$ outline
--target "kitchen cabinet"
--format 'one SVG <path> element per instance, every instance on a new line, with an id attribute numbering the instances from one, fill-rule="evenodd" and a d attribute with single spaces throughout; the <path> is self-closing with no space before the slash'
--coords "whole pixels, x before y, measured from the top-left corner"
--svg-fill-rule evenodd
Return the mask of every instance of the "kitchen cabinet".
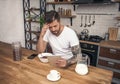
<path id="1" fill-rule="evenodd" d="M 113 83 L 118 84 L 120 83 L 120 47 L 119 49 L 120 45 L 120 42 L 112 41 L 108 42 L 106 41 L 101 43 L 99 51 L 99 55 L 98 60 L 97 67 L 99 67 L 113 71 Z M 118 47 L 117 45 L 118 43 Z M 102 44 L 103 43 L 103 46 Z"/>

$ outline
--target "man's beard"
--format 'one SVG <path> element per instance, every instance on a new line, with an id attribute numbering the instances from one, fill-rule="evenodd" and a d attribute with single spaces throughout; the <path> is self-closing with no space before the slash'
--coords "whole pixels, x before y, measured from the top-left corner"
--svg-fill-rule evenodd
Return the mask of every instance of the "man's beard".
<path id="1" fill-rule="evenodd" d="M 54 35 L 58 36 L 60 34 L 60 30 L 61 28 L 60 27 L 62 26 L 59 26 L 59 30 L 52 32 Z"/>

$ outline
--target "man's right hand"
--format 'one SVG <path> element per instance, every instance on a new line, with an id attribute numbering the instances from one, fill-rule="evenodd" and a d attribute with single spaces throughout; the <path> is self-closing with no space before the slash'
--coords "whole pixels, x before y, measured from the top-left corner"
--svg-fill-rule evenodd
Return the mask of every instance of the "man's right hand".
<path id="1" fill-rule="evenodd" d="M 44 24 L 40 33 L 40 35 L 36 48 L 38 53 L 41 53 L 45 51 L 47 44 L 48 43 L 44 41 L 43 38 L 46 32 L 49 27 L 49 25 L 48 24 Z"/>
<path id="2" fill-rule="evenodd" d="M 42 28 L 42 30 L 40 36 L 43 37 L 44 36 L 46 32 L 49 27 L 49 25 L 48 24 L 44 24 Z"/>

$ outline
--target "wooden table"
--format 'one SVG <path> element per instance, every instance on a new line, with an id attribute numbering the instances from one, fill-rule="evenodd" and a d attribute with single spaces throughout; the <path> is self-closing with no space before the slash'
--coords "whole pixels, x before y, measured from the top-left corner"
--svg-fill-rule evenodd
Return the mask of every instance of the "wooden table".
<path id="1" fill-rule="evenodd" d="M 84 76 L 79 75 L 74 71 L 75 67 L 75 65 L 73 65 L 68 68 L 60 68 L 54 67 L 50 65 L 47 63 L 41 63 L 37 56 L 36 58 L 31 60 L 26 57 L 30 55 L 34 53 L 35 53 L 35 51 L 29 50 L 23 48 L 22 50 L 22 54 L 23 58 L 22 61 L 13 61 L 12 52 L 11 46 L 8 44 L 1 42 L 0 43 L 0 84 L 111 84 L 112 77 L 113 73 L 110 71 L 98 68 L 91 66 L 89 68 L 89 74 Z M 59 71 L 61 74 L 61 79 L 58 81 L 54 82 L 48 81 L 46 77 L 49 72 L 51 69 L 55 69 Z"/>

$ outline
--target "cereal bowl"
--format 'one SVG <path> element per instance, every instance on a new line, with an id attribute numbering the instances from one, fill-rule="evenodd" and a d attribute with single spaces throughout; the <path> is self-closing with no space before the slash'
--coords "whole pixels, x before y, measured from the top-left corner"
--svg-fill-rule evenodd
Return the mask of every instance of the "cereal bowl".
<path id="1" fill-rule="evenodd" d="M 40 53 L 42 54 L 38 54 L 38 58 L 39 58 L 41 62 L 46 63 L 48 62 L 48 60 L 47 56 L 52 56 L 52 53 Z"/>

